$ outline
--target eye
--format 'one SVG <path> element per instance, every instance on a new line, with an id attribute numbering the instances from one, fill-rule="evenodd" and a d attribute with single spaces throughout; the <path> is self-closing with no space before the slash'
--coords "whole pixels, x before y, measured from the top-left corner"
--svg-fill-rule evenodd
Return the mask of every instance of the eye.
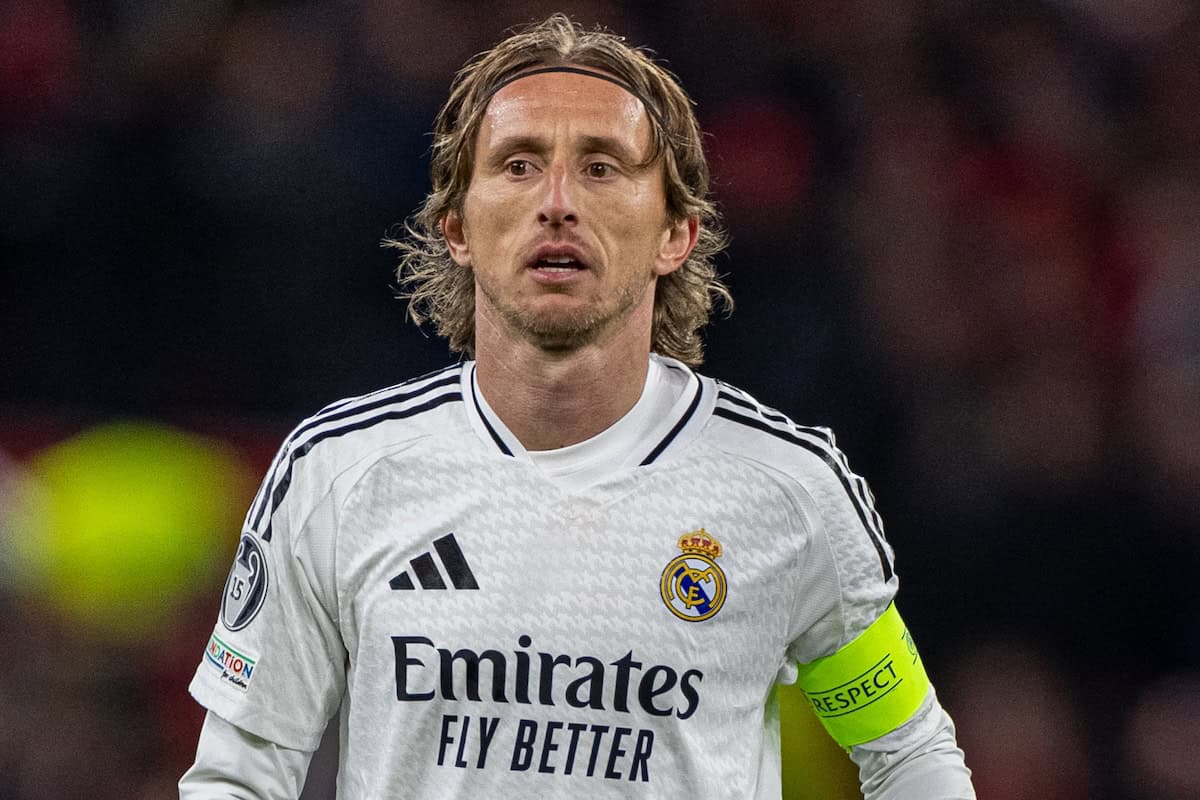
<path id="1" fill-rule="evenodd" d="M 510 175 L 520 177 L 528 174 L 530 166 L 529 162 L 521 159 L 515 159 L 505 163 L 505 171 Z"/>
<path id="2" fill-rule="evenodd" d="M 614 173 L 614 169 L 612 165 L 604 162 L 593 162 L 587 165 L 586 170 L 589 177 L 596 178 L 604 178 L 611 177 Z"/>

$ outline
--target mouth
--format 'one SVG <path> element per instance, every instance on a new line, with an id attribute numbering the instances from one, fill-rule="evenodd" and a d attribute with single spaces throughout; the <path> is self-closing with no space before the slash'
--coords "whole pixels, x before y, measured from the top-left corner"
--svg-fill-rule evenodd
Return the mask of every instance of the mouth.
<path id="1" fill-rule="evenodd" d="M 572 245 L 556 244 L 539 246 L 526 265 L 529 269 L 545 275 L 568 275 L 591 269 L 580 250 Z"/>
<path id="2" fill-rule="evenodd" d="M 583 270 L 584 266 L 578 261 L 571 259 L 539 259 L 530 266 L 539 272 L 554 273 L 570 273 Z"/>

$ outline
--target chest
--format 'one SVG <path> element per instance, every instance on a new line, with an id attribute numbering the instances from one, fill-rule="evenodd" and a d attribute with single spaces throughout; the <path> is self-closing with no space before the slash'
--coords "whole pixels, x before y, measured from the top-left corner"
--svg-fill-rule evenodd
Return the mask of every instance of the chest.
<path id="1" fill-rule="evenodd" d="M 803 538 L 785 491 L 731 463 L 716 462 L 637 470 L 578 494 L 564 493 L 529 466 L 511 460 L 454 458 L 385 463 L 364 478 L 339 510 L 338 587 L 343 634 L 354 665 L 395 685 L 396 694 L 427 699 L 477 697 L 483 702 L 583 705 L 612 711 L 638 705 L 649 715 L 691 715 L 700 704 L 702 693 L 723 684 L 723 697 L 742 687 L 748 704 L 757 703 L 783 661 L 789 617 L 800 590 L 795 581 Z"/>

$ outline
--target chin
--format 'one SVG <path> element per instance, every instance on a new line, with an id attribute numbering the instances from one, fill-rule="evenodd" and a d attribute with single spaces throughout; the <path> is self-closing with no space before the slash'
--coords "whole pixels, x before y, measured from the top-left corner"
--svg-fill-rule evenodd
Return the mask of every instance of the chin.
<path id="1" fill-rule="evenodd" d="M 528 325 L 524 329 L 525 337 L 543 349 L 552 350 L 567 350 L 576 349 L 592 342 L 597 338 L 598 327 L 581 319 L 566 319 L 568 320 L 543 321 Z"/>
<path id="2" fill-rule="evenodd" d="M 552 350 L 566 350 L 575 349 L 595 341 L 603 325 L 603 320 L 596 315 L 594 310 L 578 307 L 570 309 L 543 309 L 518 315 L 516 319 L 510 319 L 510 323 L 529 341 L 543 349 Z"/>

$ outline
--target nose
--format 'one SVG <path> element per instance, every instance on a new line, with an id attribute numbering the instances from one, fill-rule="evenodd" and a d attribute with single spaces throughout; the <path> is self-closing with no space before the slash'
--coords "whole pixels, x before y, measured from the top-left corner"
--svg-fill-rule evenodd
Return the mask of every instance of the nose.
<path id="1" fill-rule="evenodd" d="M 556 227 L 575 224 L 578 220 L 578 212 L 574 199 L 575 191 L 571 179 L 570 171 L 563 166 L 556 164 L 546 171 L 543 183 L 543 191 L 538 212 L 538 220 L 541 225 Z"/>

